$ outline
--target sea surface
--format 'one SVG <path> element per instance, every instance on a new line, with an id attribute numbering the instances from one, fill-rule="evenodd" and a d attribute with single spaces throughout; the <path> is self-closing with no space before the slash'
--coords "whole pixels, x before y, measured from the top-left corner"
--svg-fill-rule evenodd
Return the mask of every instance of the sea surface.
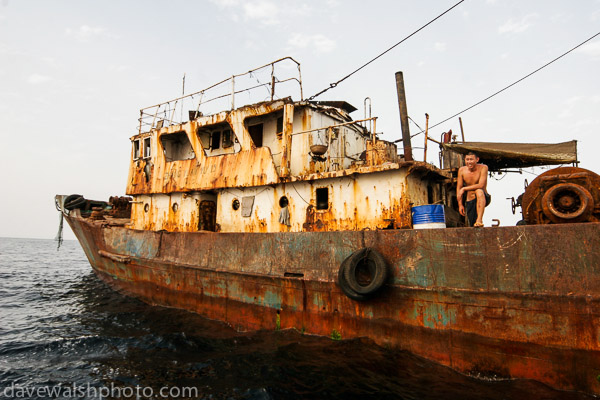
<path id="1" fill-rule="evenodd" d="M 9 398 L 129 398 L 276 399 L 587 399 L 591 397 L 571 392 L 556 391 L 536 382 L 524 380 L 482 380 L 460 374 L 406 352 L 379 347 L 367 340 L 341 340 L 303 335 L 295 331 L 239 333 L 222 323 L 205 319 L 190 312 L 151 306 L 114 292 L 95 276 L 77 241 L 65 241 L 58 252 L 56 241 L 46 240 L 0 238 L 0 399 Z"/>

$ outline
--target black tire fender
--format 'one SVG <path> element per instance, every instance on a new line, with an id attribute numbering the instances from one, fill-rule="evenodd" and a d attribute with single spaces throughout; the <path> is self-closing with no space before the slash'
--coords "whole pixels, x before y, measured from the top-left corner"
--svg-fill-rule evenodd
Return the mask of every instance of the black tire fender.
<path id="1" fill-rule="evenodd" d="M 388 270 L 385 260 L 381 254 L 372 248 L 363 248 L 351 254 L 341 265 L 338 274 L 338 283 L 343 292 L 352 299 L 361 301 L 365 300 L 382 288 L 388 276 Z M 364 285 L 359 279 L 359 274 L 363 274 L 368 271 L 369 281 Z"/>
<path id="2" fill-rule="evenodd" d="M 64 204 L 64 208 L 70 211 L 77 208 L 81 208 L 86 202 L 85 198 L 83 196 L 79 195 L 69 195 L 65 200 Z"/>
<path id="3" fill-rule="evenodd" d="M 345 271 L 348 267 L 350 259 L 352 258 L 353 254 L 349 256 L 342 262 L 338 271 L 338 285 L 344 294 L 348 297 L 353 300 L 359 301 L 363 301 L 367 300 L 370 296 L 360 294 L 351 289 L 344 277 Z"/>

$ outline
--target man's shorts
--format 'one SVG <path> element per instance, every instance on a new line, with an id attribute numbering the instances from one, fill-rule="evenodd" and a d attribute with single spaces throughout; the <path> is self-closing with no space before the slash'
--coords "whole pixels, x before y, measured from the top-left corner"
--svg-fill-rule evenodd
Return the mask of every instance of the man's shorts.
<path id="1" fill-rule="evenodd" d="M 469 226 L 473 226 L 477 219 L 477 200 L 476 198 L 474 199 L 466 202 L 466 212 L 469 224 Z M 486 207 L 490 204 L 491 200 L 491 196 L 486 192 L 483 193 L 485 193 L 486 203 Z"/>

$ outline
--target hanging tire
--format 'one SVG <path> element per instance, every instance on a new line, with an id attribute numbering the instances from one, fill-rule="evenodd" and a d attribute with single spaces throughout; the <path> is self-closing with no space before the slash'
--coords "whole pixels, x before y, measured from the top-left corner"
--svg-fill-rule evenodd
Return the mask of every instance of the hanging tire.
<path id="1" fill-rule="evenodd" d="M 384 258 L 376 251 L 370 248 L 364 248 L 355 252 L 346 259 L 341 265 L 338 274 L 338 283 L 343 292 L 352 299 L 361 301 L 365 300 L 381 289 L 388 277 L 388 270 Z"/>
<path id="2" fill-rule="evenodd" d="M 340 266 L 338 273 L 338 285 L 344 294 L 351 299 L 358 301 L 363 301 L 367 300 L 370 296 L 363 295 L 356 292 L 350 288 L 344 277 L 344 272 L 348 266 L 349 260 L 353 257 L 351 255 L 345 259 Z"/>
<path id="3" fill-rule="evenodd" d="M 79 208 L 81 208 L 86 202 L 85 198 L 83 196 L 74 194 L 75 195 L 70 195 L 65 199 L 64 206 L 65 209 L 70 211 Z"/>

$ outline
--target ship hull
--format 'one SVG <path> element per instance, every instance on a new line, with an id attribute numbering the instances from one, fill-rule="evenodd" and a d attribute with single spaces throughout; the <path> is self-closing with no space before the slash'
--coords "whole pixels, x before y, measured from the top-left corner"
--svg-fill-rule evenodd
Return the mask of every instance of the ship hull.
<path id="1" fill-rule="evenodd" d="M 533 379 L 557 388 L 600 394 L 600 258 L 600 223 L 485 228 L 277 233 L 237 233 L 138 231 L 104 221 L 81 218 L 76 212 L 66 217 L 97 275 L 117 290 L 152 304 L 189 310 L 213 319 L 225 321 L 237 330 L 296 329 L 305 333 L 344 338 L 368 337 L 378 344 L 403 349 L 469 374 L 489 377 Z M 391 275 L 383 288 L 367 301 L 358 302 L 347 297 L 336 283 L 340 264 L 350 253 L 365 247 L 375 248 L 385 258 Z"/>

